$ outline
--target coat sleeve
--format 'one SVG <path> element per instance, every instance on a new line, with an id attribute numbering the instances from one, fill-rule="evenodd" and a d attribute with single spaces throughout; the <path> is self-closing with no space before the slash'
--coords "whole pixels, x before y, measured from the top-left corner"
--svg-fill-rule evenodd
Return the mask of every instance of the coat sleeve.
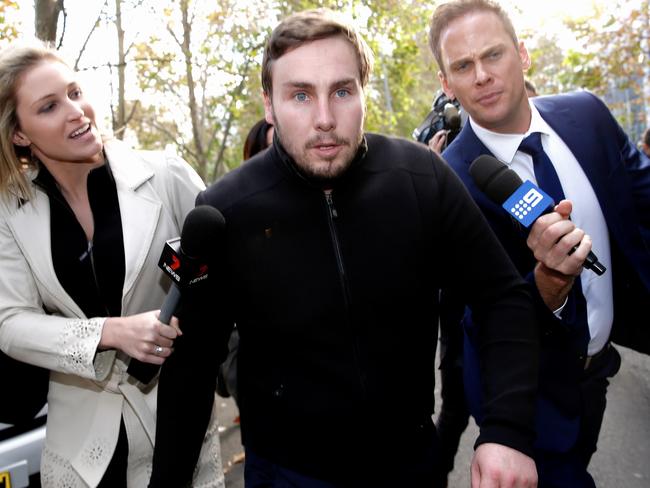
<path id="1" fill-rule="evenodd" d="M 460 300 L 468 304 L 477 327 L 478 350 L 481 369 L 483 417 L 477 444 L 491 442 L 509 446 L 531 456 L 534 437 L 534 412 L 537 387 L 539 340 L 537 320 L 529 286 L 521 277 L 483 215 L 458 177 L 446 164 L 434 157 L 434 166 L 437 176 L 437 187 L 433 189 L 438 198 L 435 203 L 438 208 L 443 260 L 439 263 L 444 274 L 443 287 Z"/>
<path id="2" fill-rule="evenodd" d="M 110 372 L 116 351 L 107 351 L 97 354 L 97 348 L 105 318 L 64 317 L 57 313 L 48 314 L 44 309 L 44 304 L 37 285 L 37 280 L 16 239 L 9 221 L 7 208 L 3 206 L 3 215 L 0 221 L 0 261 L 4 270 L 0 275 L 0 348 L 8 355 L 18 360 L 51 370 L 72 374 L 95 380 L 103 380 Z"/>

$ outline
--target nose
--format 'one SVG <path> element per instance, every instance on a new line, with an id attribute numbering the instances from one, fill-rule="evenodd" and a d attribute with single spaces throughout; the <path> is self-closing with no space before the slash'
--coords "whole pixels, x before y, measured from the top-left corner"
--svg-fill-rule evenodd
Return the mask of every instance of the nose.
<path id="1" fill-rule="evenodd" d="M 82 106 L 82 104 L 77 101 L 73 100 L 68 100 L 68 109 L 67 114 L 69 120 L 75 120 L 83 116 L 85 112 Z"/>
<path id="2" fill-rule="evenodd" d="M 476 65 L 475 77 L 476 79 L 476 84 L 483 85 L 487 83 L 491 80 L 491 76 L 489 72 L 481 62 L 477 62 Z"/>
<path id="3" fill-rule="evenodd" d="M 318 130 L 325 131 L 329 131 L 335 128 L 336 124 L 336 121 L 331 107 L 329 98 L 325 98 L 320 100 L 317 106 L 317 111 L 316 116 L 315 125 Z"/>

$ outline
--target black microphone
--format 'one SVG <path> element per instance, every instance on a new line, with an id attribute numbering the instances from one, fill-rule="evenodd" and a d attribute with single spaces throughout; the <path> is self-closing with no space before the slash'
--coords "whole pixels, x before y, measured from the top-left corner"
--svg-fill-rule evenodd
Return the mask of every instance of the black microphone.
<path id="1" fill-rule="evenodd" d="M 469 172 L 475 184 L 491 200 L 502 207 L 515 221 L 528 228 L 542 215 L 550 212 L 554 209 L 555 203 L 551 197 L 530 181 L 523 182 L 517 173 L 510 169 L 506 165 L 490 155 L 481 155 L 473 161 L 469 168 Z M 583 264 L 585 268 L 591 270 L 600 276 L 606 271 L 606 267 L 600 262 L 594 253 L 590 251 Z M 576 245 L 571 252 L 577 250 Z"/>
<path id="2" fill-rule="evenodd" d="M 184 221 L 180 237 L 166 241 L 158 265 L 172 280 L 172 285 L 161 307 L 159 321 L 168 325 L 180 301 L 181 294 L 207 279 L 209 270 L 207 257 L 220 245 L 225 227 L 225 220 L 220 211 L 211 206 L 202 205 L 196 207 L 189 212 Z M 157 373 L 159 365 L 143 362 L 132 358 L 128 368 L 128 373 L 143 383 L 149 383 Z"/>

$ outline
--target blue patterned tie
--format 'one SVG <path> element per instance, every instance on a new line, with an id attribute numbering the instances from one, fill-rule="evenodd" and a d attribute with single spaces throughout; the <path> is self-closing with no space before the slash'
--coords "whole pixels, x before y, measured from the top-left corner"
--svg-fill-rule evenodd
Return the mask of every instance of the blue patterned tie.
<path id="1" fill-rule="evenodd" d="M 565 198 L 563 190 L 554 166 L 542 147 L 541 140 L 541 133 L 535 132 L 524 138 L 520 145 L 519 150 L 530 155 L 533 160 L 533 167 L 538 186 L 552 197 L 556 204 Z M 580 276 L 577 276 L 566 306 L 561 315 L 565 321 L 571 325 L 575 335 L 574 339 L 581 353 L 585 355 L 590 337 L 587 315 L 586 301 L 582 291 Z M 573 294 L 573 301 L 570 299 Z"/>

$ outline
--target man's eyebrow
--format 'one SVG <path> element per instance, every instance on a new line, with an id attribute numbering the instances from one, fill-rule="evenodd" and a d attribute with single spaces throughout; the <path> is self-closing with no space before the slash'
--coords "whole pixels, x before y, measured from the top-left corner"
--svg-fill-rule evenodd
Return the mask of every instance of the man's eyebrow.
<path id="1" fill-rule="evenodd" d="M 301 81 L 292 81 L 290 80 L 284 83 L 283 82 L 283 86 L 291 88 L 313 88 L 315 85 L 312 83 Z"/>
<path id="2" fill-rule="evenodd" d="M 290 80 L 282 84 L 283 86 L 293 88 L 302 88 L 306 89 L 315 87 L 314 83 L 303 81 L 294 81 Z M 352 84 L 355 84 L 356 78 L 351 77 L 349 78 L 343 78 L 339 80 L 335 80 L 330 86 L 340 86 Z"/>
<path id="3" fill-rule="evenodd" d="M 478 55 L 478 58 L 481 58 L 487 55 L 491 52 L 497 49 L 503 49 L 507 44 L 500 42 L 499 43 L 488 46 L 481 50 Z M 448 66 L 453 67 L 468 62 L 472 62 L 474 56 L 467 56 L 463 56 L 458 58 L 450 62 Z"/>

